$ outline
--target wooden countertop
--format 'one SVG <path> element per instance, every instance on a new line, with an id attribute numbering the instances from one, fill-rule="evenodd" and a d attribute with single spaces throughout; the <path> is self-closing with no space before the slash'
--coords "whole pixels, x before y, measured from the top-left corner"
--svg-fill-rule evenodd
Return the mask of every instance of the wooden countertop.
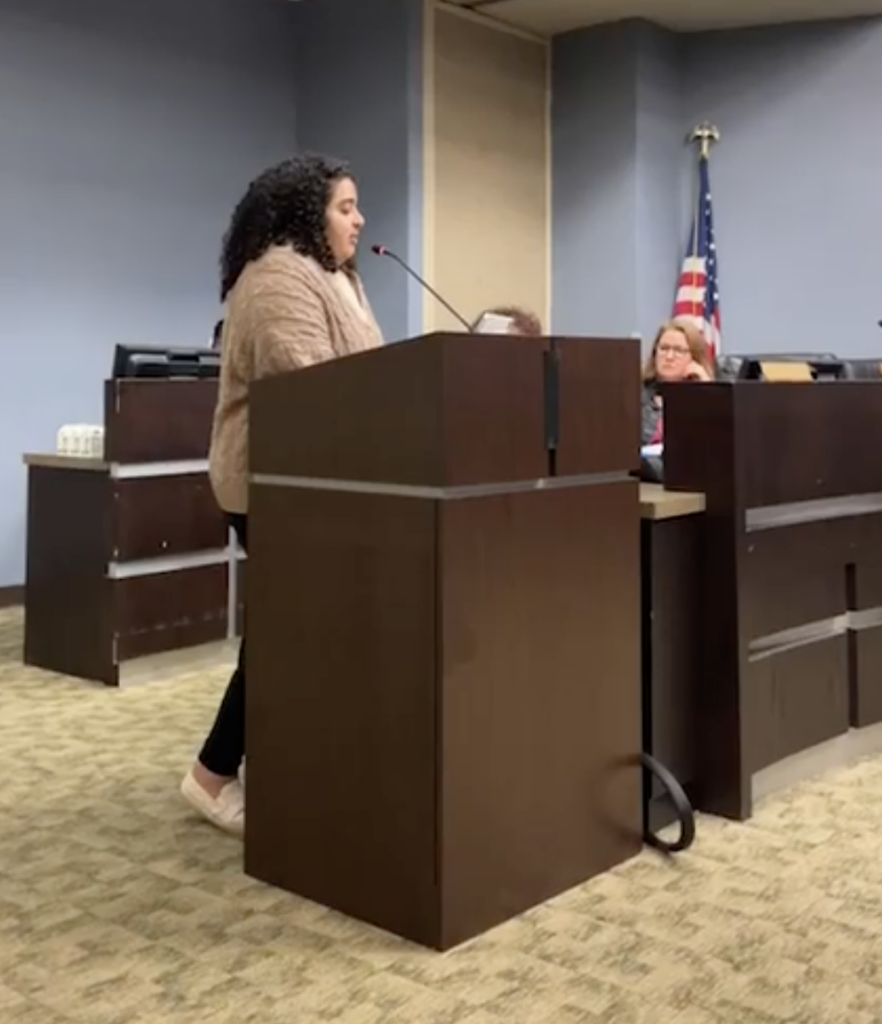
<path id="1" fill-rule="evenodd" d="M 22 458 L 25 465 L 28 466 L 48 468 L 73 469 L 100 472 L 107 472 L 110 467 L 109 463 L 100 458 L 82 457 L 42 453 L 25 453 Z"/>
<path id="2" fill-rule="evenodd" d="M 705 509 L 705 496 L 699 493 L 666 491 L 662 485 L 641 482 L 639 491 L 641 518 L 652 520 L 663 520 L 702 513 Z M 111 468 L 109 463 L 102 459 L 43 453 L 24 453 L 23 462 L 27 466 L 100 472 L 108 472 Z"/>
<path id="3" fill-rule="evenodd" d="M 680 517 L 702 513 L 705 509 L 705 495 L 700 493 L 668 491 L 660 484 L 640 483 L 640 497 L 641 519 L 660 520 Z"/>

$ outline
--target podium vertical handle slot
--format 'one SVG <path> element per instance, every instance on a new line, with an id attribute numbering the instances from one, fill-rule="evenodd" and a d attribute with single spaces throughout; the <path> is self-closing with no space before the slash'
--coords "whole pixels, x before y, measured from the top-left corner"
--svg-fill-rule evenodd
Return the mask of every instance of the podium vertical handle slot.
<path id="1" fill-rule="evenodd" d="M 544 400 L 545 444 L 548 455 L 548 477 L 557 476 L 556 462 L 560 428 L 560 352 L 552 338 L 549 349 L 544 352 Z"/>

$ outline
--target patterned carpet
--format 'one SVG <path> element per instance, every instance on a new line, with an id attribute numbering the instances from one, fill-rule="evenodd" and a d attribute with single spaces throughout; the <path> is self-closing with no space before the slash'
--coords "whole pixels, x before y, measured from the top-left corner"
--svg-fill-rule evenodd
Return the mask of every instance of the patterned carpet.
<path id="1" fill-rule="evenodd" d="M 0 613 L 0 1019 L 5 1024 L 405 1024 L 777 1024 L 781 1022 L 865 1024 L 882 1020 L 882 761 L 869 760 L 766 802 L 747 826 L 702 819 L 695 851 L 670 864 L 647 852 L 627 865 L 448 955 L 428 953 L 243 877 L 240 844 L 193 820 L 175 793 L 179 779 L 212 714 L 226 675 L 219 670 L 114 692 L 21 667 L 21 614 Z"/>

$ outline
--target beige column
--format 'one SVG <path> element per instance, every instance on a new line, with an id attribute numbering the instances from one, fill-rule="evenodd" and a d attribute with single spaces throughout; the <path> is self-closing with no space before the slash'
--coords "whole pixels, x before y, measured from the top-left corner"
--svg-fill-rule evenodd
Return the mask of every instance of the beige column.
<path id="1" fill-rule="evenodd" d="M 430 3 L 426 11 L 425 92 L 424 270 L 437 289 L 470 320 L 487 306 L 513 304 L 527 307 L 549 324 L 550 286 L 550 49 L 547 41 L 491 25 L 487 20 Z M 454 319 L 428 297 L 424 309 L 424 329 L 461 329 Z"/>

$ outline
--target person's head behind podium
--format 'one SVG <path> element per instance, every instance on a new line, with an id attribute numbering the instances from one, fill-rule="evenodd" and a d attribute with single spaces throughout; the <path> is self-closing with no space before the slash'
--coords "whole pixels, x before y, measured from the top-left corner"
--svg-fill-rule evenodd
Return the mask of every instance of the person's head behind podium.
<path id="1" fill-rule="evenodd" d="M 668 383 L 690 380 L 701 381 L 713 380 L 715 375 L 711 351 L 700 329 L 690 320 L 680 318 L 667 321 L 659 328 L 651 351 L 643 369 L 643 380 L 645 384 Z"/>
<path id="2" fill-rule="evenodd" d="M 483 311 L 472 325 L 472 330 L 476 332 L 480 331 L 482 322 L 487 318 L 498 318 L 509 321 L 508 334 L 536 337 L 541 337 L 543 333 L 541 321 L 535 314 L 518 306 L 498 306 Z"/>
<path id="3" fill-rule="evenodd" d="M 641 445 L 662 444 L 664 431 L 660 384 L 687 381 L 712 381 L 715 375 L 711 351 L 701 331 L 691 320 L 680 318 L 664 322 L 658 331 L 650 353 L 643 368 Z"/>

